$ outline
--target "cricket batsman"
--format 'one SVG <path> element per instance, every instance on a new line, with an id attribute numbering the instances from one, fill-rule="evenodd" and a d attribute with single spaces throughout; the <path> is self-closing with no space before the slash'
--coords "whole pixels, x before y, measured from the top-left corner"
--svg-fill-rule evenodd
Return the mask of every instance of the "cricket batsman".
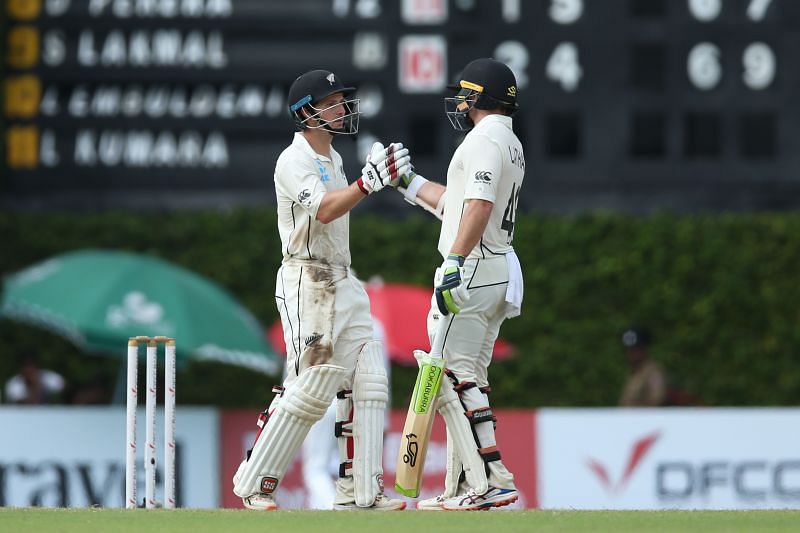
<path id="1" fill-rule="evenodd" d="M 381 345 L 373 339 L 373 325 L 368 297 L 360 281 L 351 272 L 349 211 L 363 199 L 385 187 L 393 179 L 410 170 L 408 152 L 399 144 L 374 144 L 359 179 L 348 185 L 341 157 L 331 145 L 334 137 L 358 133 L 359 100 L 351 97 L 354 87 L 345 87 L 337 75 L 325 70 L 314 70 L 297 77 L 288 93 L 288 108 L 297 130 L 291 143 L 278 158 L 274 176 L 283 260 L 277 274 L 275 299 L 281 318 L 287 350 L 287 375 L 270 406 L 259 417 L 260 432 L 253 447 L 234 475 L 234 493 L 240 497 L 247 509 L 276 510 L 274 494 L 311 426 L 322 417 L 335 396 L 337 400 L 336 429 L 341 460 L 334 504 L 335 510 L 403 510 L 406 502 L 385 496 L 382 475 L 384 418 L 388 397 L 388 385 Z M 370 227 L 353 227 L 355 236 L 370 232 Z"/>
<path id="2" fill-rule="evenodd" d="M 508 505 L 519 499 L 513 476 L 502 462 L 495 436 L 495 419 L 489 403 L 488 369 L 499 330 L 504 319 L 520 315 L 523 291 L 521 266 L 512 245 L 517 208 L 525 170 L 523 148 L 512 128 L 512 117 L 517 108 L 517 86 L 514 74 L 505 64 L 491 58 L 480 58 L 467 64 L 454 87 L 455 95 L 445 98 L 446 115 L 455 130 L 468 132 L 450 161 L 445 186 L 426 179 L 412 171 L 397 182 L 397 188 L 408 202 L 422 207 L 442 220 L 438 248 L 444 260 L 434 277 L 435 290 L 429 320 L 429 336 L 436 330 L 435 322 L 445 316 L 453 318 L 445 333 L 443 352 L 447 378 L 442 380 L 437 406 L 447 425 L 448 462 L 444 494 L 418 503 L 417 508 L 425 510 L 476 510 Z"/>

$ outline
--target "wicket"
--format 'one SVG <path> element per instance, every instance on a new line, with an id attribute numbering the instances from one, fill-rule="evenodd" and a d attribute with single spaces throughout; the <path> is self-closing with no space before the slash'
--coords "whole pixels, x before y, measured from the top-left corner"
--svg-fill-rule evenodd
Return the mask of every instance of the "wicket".
<path id="1" fill-rule="evenodd" d="M 165 361 L 164 398 L 164 507 L 169 509 L 176 508 L 175 491 L 175 420 L 176 386 L 175 361 L 176 345 L 174 338 L 160 336 L 152 337 L 139 336 L 130 338 L 128 342 L 127 364 L 126 475 L 126 508 L 132 509 L 137 507 L 136 462 L 136 414 L 138 403 L 138 353 L 139 343 L 146 343 L 146 444 L 144 457 L 145 475 L 145 507 L 149 509 L 157 507 L 155 495 L 156 467 L 156 425 L 155 420 L 157 385 L 157 352 L 159 343 L 164 345 Z"/>

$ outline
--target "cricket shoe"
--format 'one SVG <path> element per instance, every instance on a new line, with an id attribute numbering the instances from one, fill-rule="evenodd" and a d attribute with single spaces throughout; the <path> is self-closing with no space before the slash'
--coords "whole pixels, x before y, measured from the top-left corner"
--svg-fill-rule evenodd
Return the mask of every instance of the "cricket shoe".
<path id="1" fill-rule="evenodd" d="M 438 496 L 426 499 L 421 500 L 417 502 L 416 506 L 418 510 L 429 511 L 442 511 L 442 504 L 447 498 L 443 495 L 438 495 Z"/>
<path id="2" fill-rule="evenodd" d="M 255 510 L 268 511 L 275 511 L 278 507 L 272 495 L 263 493 L 256 493 L 242 499 L 244 507 Z"/>
<path id="3" fill-rule="evenodd" d="M 488 510 L 493 507 L 500 507 L 508 505 L 518 500 L 518 492 L 514 489 L 503 489 L 490 486 L 488 491 L 482 494 L 477 494 L 472 488 L 466 494 L 447 499 L 440 504 L 442 509 L 448 511 L 459 511 Z"/>
<path id="4" fill-rule="evenodd" d="M 360 507 L 353 502 L 334 504 L 333 509 L 340 511 L 398 511 L 406 509 L 406 502 L 402 500 L 389 498 L 384 493 L 379 493 L 371 507 Z"/>

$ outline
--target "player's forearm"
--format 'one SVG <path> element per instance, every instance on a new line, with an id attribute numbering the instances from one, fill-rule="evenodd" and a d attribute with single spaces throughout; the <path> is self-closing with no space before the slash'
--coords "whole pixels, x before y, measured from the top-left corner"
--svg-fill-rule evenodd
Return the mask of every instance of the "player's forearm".
<path id="1" fill-rule="evenodd" d="M 436 182 L 428 181 L 421 187 L 417 193 L 417 197 L 426 203 L 430 206 L 437 206 L 442 195 L 446 191 L 446 187 Z"/>
<path id="2" fill-rule="evenodd" d="M 318 209 L 316 219 L 326 225 L 347 213 L 366 196 L 361 190 L 356 183 L 352 183 L 349 187 L 325 193 Z"/>
<path id="3" fill-rule="evenodd" d="M 493 208 L 493 203 L 488 201 L 473 199 L 465 202 L 464 210 L 455 241 L 450 251 L 452 253 L 467 257 L 478 243 L 486 228 Z"/>

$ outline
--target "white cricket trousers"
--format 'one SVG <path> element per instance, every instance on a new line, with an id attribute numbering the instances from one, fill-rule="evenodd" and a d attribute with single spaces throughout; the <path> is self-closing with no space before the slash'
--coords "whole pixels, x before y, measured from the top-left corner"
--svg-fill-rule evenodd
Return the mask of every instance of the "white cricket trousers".
<path id="1" fill-rule="evenodd" d="M 374 337 L 368 296 L 360 281 L 350 272 L 349 268 L 316 261 L 300 260 L 288 260 L 282 265 L 277 273 L 275 298 L 280 314 L 287 351 L 287 370 L 284 386 L 291 384 L 304 369 L 317 364 L 331 364 L 346 368 L 349 372 L 340 389 L 352 389 L 352 379 L 361 347 Z"/>

